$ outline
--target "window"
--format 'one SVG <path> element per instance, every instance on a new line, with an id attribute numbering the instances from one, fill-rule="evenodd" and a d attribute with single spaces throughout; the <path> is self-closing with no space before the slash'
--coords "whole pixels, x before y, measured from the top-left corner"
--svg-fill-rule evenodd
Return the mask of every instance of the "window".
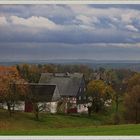
<path id="1" fill-rule="evenodd" d="M 86 90 L 86 88 L 84 88 L 84 93 Z"/>

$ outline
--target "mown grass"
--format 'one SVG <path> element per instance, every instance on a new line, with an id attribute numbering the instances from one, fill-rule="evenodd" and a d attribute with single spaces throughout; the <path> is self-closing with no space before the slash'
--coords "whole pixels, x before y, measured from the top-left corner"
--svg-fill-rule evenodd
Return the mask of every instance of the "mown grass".
<path id="1" fill-rule="evenodd" d="M 8 113 L 4 110 L 0 110 L 0 135 L 140 135 L 140 125 L 131 124 L 125 125 L 106 125 L 109 124 L 111 119 L 109 119 L 110 115 L 108 113 L 102 114 L 93 114 L 92 118 L 87 116 L 88 115 L 67 115 L 61 114 L 63 115 L 57 114 L 54 115 L 50 114 L 41 114 L 40 116 L 40 120 L 38 121 L 35 120 L 33 114 L 31 113 L 15 112 L 12 117 L 9 117 Z"/>
<path id="2" fill-rule="evenodd" d="M 116 135 L 114 136 L 119 135 L 140 135 L 140 125 L 128 124 L 130 125 L 119 125 L 113 126 L 115 125 L 107 126 L 102 126 L 94 127 L 96 126 L 89 127 L 85 126 L 85 127 L 66 128 L 62 128 L 46 129 L 41 129 L 37 128 L 33 130 L 16 130 L 6 131 L 2 131 L 1 130 L 0 135 L 64 135 L 68 136 L 75 135 Z"/>

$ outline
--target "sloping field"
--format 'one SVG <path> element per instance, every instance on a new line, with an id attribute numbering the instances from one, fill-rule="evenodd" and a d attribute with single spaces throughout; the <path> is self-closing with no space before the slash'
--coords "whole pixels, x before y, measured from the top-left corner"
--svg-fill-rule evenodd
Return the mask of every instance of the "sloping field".
<path id="1" fill-rule="evenodd" d="M 140 126 L 139 124 L 135 125 L 136 124 L 120 125 L 102 125 L 101 120 L 93 117 L 89 117 L 85 115 L 83 116 L 77 116 L 59 115 L 41 114 L 40 121 L 35 121 L 34 118 L 33 114 L 29 113 L 21 113 L 19 112 L 14 114 L 11 118 L 9 117 L 7 112 L 1 110 L 0 115 L 0 135 L 140 135 Z M 104 118 L 103 118 L 101 119 L 106 119 Z"/>

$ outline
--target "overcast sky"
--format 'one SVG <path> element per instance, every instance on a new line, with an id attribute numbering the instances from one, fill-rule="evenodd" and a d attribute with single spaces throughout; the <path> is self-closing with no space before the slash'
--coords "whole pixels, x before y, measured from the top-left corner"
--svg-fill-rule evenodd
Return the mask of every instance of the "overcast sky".
<path id="1" fill-rule="evenodd" d="M 0 5 L 0 60 L 8 59 L 12 60 L 21 59 L 38 59 L 42 60 L 49 59 L 83 59 L 106 60 L 140 60 L 140 5 L 74 5 L 54 5 L 50 4 L 48 5 Z"/>

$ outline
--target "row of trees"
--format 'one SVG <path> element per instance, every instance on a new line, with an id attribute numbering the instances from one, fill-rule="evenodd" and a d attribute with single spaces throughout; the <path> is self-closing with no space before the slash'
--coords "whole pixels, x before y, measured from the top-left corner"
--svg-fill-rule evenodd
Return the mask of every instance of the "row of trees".
<path id="1" fill-rule="evenodd" d="M 23 65 L 18 65 L 16 66 L 18 71 L 22 77 L 23 78 L 27 81 L 29 82 L 33 82 L 38 83 L 41 73 L 47 73 L 45 72 L 54 73 L 68 73 L 66 72 L 72 73 L 76 72 L 83 73 L 85 75 L 86 81 L 90 81 L 89 80 L 90 75 L 94 72 L 94 70 L 84 65 L 57 65 L 51 64 L 37 65 L 21 64 Z"/>
<path id="2" fill-rule="evenodd" d="M 124 99 L 124 103 L 126 111 L 125 116 L 126 120 L 128 120 L 130 122 L 140 123 L 140 74 L 135 74 L 134 76 L 129 79 L 127 88 L 126 93 Z"/>
<path id="3" fill-rule="evenodd" d="M 105 104 L 108 100 L 112 100 L 115 104 L 115 119 L 118 119 L 119 113 L 119 106 L 120 102 L 122 104 L 125 111 L 124 110 L 124 115 L 125 119 L 127 122 L 138 123 L 140 122 L 140 73 L 136 73 L 131 77 L 127 79 L 120 81 L 116 74 L 114 72 L 114 74 L 110 76 L 114 76 L 108 81 L 104 80 L 93 80 L 88 83 L 87 87 L 87 91 L 88 95 L 92 97 L 92 101 L 91 99 L 92 105 L 92 109 L 91 110 L 96 113 L 105 109 Z M 115 124 L 119 124 L 119 120 L 115 120 Z M 111 72 L 110 74 L 112 74 Z"/>

